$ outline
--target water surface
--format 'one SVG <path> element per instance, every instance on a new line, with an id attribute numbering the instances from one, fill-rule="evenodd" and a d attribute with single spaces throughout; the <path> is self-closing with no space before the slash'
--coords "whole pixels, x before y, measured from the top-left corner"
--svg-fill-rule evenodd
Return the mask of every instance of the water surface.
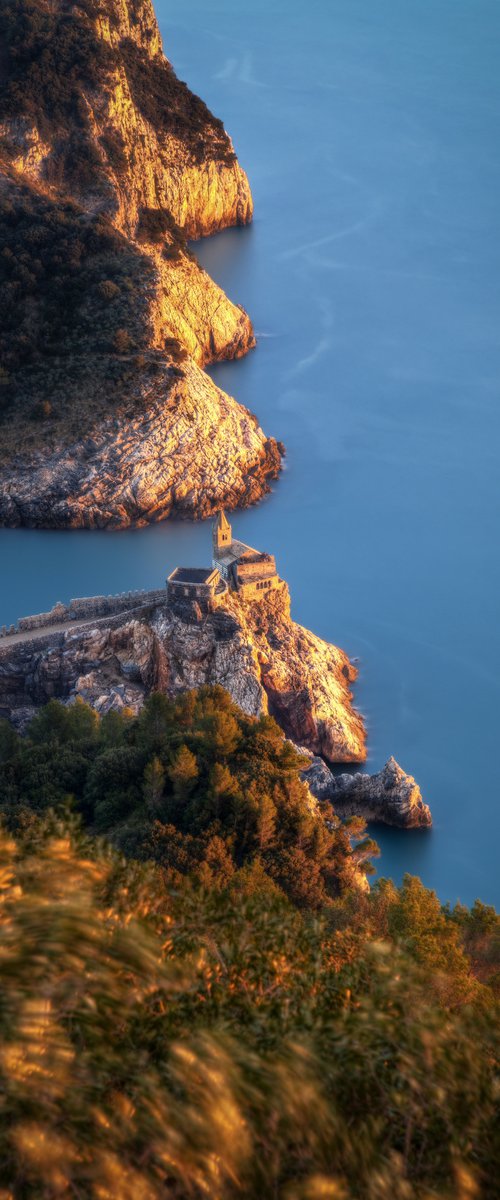
<path id="1" fill-rule="evenodd" d="M 500 903 L 497 848 L 500 825 L 497 768 L 500 662 L 498 532 L 500 252 L 499 229 L 500 9 L 496 0 L 320 0 L 256 0 L 250 8 L 224 0 L 156 0 L 166 48 L 179 74 L 224 119 L 251 180 L 256 206 L 254 227 L 220 235 L 196 247 L 203 266 L 251 313 L 259 338 L 258 349 L 243 362 L 223 365 L 211 372 L 218 383 L 258 414 L 267 432 L 285 440 L 288 453 L 285 473 L 268 502 L 236 518 L 241 537 L 276 553 L 280 570 L 290 583 L 295 618 L 361 659 L 356 698 L 368 722 L 371 770 L 381 767 L 391 752 L 419 781 L 436 820 L 432 832 L 377 831 L 384 874 L 416 873 L 444 899 Z M 1 575 L 0 622 L 74 596 L 157 585 L 174 565 L 209 562 L 211 529 L 206 525 L 170 524 L 117 534 L 0 531 Z"/>

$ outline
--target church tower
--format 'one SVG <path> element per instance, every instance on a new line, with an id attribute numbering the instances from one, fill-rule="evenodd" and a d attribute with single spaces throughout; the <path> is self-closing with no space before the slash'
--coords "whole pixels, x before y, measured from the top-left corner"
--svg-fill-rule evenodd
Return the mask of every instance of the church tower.
<path id="1" fill-rule="evenodd" d="M 212 534 L 213 544 L 213 555 L 214 561 L 218 559 L 220 554 L 229 549 L 232 543 L 232 530 L 223 510 L 221 508 L 213 524 Z"/>

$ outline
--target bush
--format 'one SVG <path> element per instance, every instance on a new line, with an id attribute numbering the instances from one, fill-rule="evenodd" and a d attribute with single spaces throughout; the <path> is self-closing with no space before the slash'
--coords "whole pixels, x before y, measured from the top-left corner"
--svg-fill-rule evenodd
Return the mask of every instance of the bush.
<path id="1" fill-rule="evenodd" d="M 114 352 L 118 354 L 126 354 L 131 349 L 132 343 L 131 337 L 128 331 L 123 328 L 118 328 L 114 334 L 112 346 Z"/>
<path id="2" fill-rule="evenodd" d="M 120 287 L 111 280 L 103 280 L 98 285 L 98 289 L 99 296 L 107 302 L 110 302 L 120 295 Z"/>

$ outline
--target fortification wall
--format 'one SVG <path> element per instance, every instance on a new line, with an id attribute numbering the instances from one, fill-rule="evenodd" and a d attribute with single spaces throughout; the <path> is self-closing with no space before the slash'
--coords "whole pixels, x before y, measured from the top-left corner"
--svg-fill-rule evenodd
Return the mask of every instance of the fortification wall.
<path id="1" fill-rule="evenodd" d="M 0 627 L 0 639 L 14 633 L 27 632 L 68 622 L 97 618 L 124 612 L 148 604 L 163 603 L 166 598 L 166 590 L 161 589 L 129 591 L 120 594 L 72 599 L 67 605 L 57 602 L 49 612 L 41 613 L 19 619 L 16 625 Z"/>

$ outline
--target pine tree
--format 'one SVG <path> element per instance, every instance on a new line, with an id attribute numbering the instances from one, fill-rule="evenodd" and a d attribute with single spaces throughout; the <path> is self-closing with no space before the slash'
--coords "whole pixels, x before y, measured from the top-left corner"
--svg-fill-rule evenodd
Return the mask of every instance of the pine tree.
<path id="1" fill-rule="evenodd" d="M 161 760 L 158 756 L 154 756 L 146 765 L 144 773 L 144 797 L 147 809 L 151 817 L 156 817 L 159 811 L 164 792 L 166 774 L 165 769 Z"/>
<path id="2" fill-rule="evenodd" d="M 171 764 L 168 769 L 168 774 L 174 788 L 174 793 L 177 799 L 186 801 L 192 791 L 199 773 L 196 757 L 189 749 L 184 742 L 179 748 Z"/>

